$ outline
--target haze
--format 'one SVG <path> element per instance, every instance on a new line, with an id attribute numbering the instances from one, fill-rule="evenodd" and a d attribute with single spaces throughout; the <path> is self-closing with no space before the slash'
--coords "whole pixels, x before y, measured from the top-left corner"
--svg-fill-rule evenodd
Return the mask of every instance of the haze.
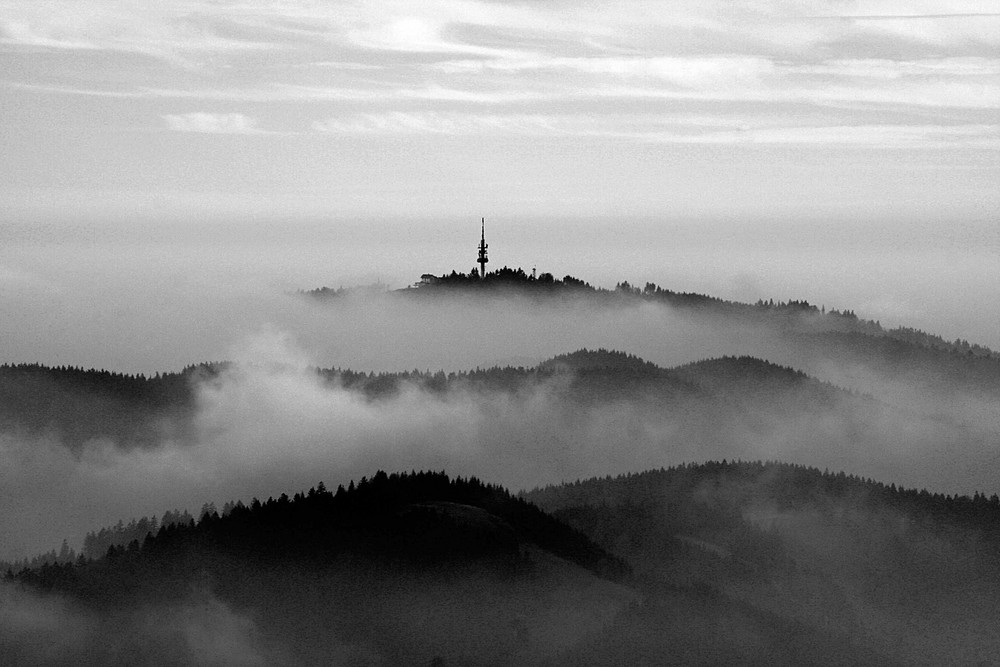
<path id="1" fill-rule="evenodd" d="M 181 368 L 198 361 L 227 359 L 228 349 L 266 328 L 286 331 L 320 366 L 343 366 L 359 370 L 462 369 L 518 359 L 540 361 L 550 355 L 585 346 L 626 349 L 666 365 L 695 359 L 634 348 L 636 336 L 618 321 L 546 328 L 525 320 L 478 322 L 472 314 L 437 321 L 414 312 L 337 314 L 287 294 L 298 290 L 375 283 L 404 288 L 425 272 L 468 271 L 475 259 L 477 221 L 273 222 L 210 224 L 137 222 L 132 226 L 104 223 L 5 225 L 0 229 L 0 306 L 9 316 L 0 321 L 3 361 L 82 366 L 148 374 Z M 621 280 L 745 301 L 799 299 L 855 312 L 889 326 L 912 326 L 945 336 L 1000 347 L 996 315 L 1000 308 L 1000 233 L 994 225 L 965 223 L 944 229 L 928 223 L 871 228 L 856 224 L 804 229 L 800 225 L 768 223 L 767 233 L 726 222 L 676 222 L 644 220 L 529 220 L 500 216 L 490 219 L 491 267 L 508 266 L 572 275 L 611 289 Z"/>

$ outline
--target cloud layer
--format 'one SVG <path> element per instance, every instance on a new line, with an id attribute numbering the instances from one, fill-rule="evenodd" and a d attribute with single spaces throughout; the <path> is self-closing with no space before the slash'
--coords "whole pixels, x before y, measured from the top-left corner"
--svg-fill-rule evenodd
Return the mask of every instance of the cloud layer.
<path id="1" fill-rule="evenodd" d="M 242 114 L 237 113 L 225 114 L 218 114 L 199 112 L 192 113 L 164 115 L 164 119 L 169 127 L 174 130 L 184 132 L 218 133 L 225 134 L 252 134 L 258 132 L 255 121 Z"/>
<path id="2" fill-rule="evenodd" d="M 234 216 L 244 212 L 232 200 L 248 200 L 255 215 L 282 213 L 290 205 L 305 215 L 427 217 L 463 212 L 471 203 L 521 214 L 801 217 L 822 208 L 838 218 L 926 215 L 950 219 L 988 218 L 1000 208 L 996 154 L 1000 147 L 1000 14 L 988 0 L 895 6 L 873 1 L 623 2 L 606 8 L 567 2 L 526 3 L 478 0 L 391 1 L 155 2 L 138 7 L 111 1 L 29 3 L 0 0 L 1 130 L 7 159 L 0 167 L 0 212 L 11 218 L 42 218 L 55 198 L 63 216 L 75 215 L 79 191 L 101 200 L 100 218 L 132 219 L 124 203 L 136 193 L 153 193 L 172 202 L 170 213 L 187 213 L 179 198 L 209 200 L 212 208 Z"/>
<path id="3" fill-rule="evenodd" d="M 749 126 L 768 125 L 750 136 L 756 142 L 924 147 L 940 145 L 997 148 L 998 127 L 977 113 L 995 110 L 1000 98 L 1000 14 L 990 2 L 947 2 L 901 11 L 885 3 L 861 2 L 625 3 L 605 12 L 564 2 L 541 5 L 455 0 L 422 3 L 314 2 L 252 3 L 155 3 L 138 10 L 116 3 L 93 0 L 84 12 L 77 3 L 49 3 L 44 8 L 8 1 L 0 27 L 0 48 L 20 66 L 8 70 L 3 85 L 59 93 L 195 99 L 202 108 L 162 115 L 173 130 L 244 133 L 255 129 L 251 110 L 267 103 L 301 103 L 297 113 L 273 116 L 267 129 L 295 132 L 334 131 L 396 132 L 403 119 L 448 118 L 447 127 L 524 131 L 560 137 L 602 135 L 660 142 L 675 135 L 635 129 L 679 102 L 742 103 L 736 114 L 714 110 L 715 121 L 750 116 Z M 124 76 L 83 75 L 69 70 L 73 58 L 96 58 L 101 53 L 125 65 Z M 828 128 L 854 126 L 850 120 L 860 109 L 884 114 L 885 133 L 870 129 L 884 124 L 860 123 L 865 130 L 852 138 Z M 376 108 L 336 117 L 304 105 L 317 100 L 340 100 Z M 566 104 L 601 120 L 589 126 L 563 122 Z M 821 109 L 832 118 L 804 122 L 791 104 Z M 441 133 L 441 122 L 407 122 L 408 132 Z M 911 118 L 913 132 L 894 115 L 949 108 L 950 112 Z M 230 100 L 245 107 L 236 112 L 203 108 L 212 101 Z M 746 135 L 715 132 L 711 142 L 741 142 Z M 53 54 L 44 65 L 27 61 L 39 49 Z M 613 115 L 601 111 L 610 102 L 618 107 Z M 692 122 L 687 133 L 698 133 L 703 126 Z M 765 114 L 745 107 L 766 104 Z M 476 106 L 497 107 L 486 116 Z"/>

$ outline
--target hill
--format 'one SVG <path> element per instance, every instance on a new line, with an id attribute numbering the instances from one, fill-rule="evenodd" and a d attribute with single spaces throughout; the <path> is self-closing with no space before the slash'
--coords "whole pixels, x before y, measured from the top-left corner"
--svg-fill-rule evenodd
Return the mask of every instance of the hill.
<path id="1" fill-rule="evenodd" d="M 233 649 L 263 664 L 321 664 L 340 656 L 349 664 L 428 664 L 441 657 L 449 664 L 515 664 L 534 661 L 566 647 L 598 628 L 634 596 L 622 583 L 630 577 L 628 567 L 579 533 L 497 486 L 438 473 L 378 474 L 332 492 L 320 485 L 303 493 L 230 506 L 223 516 L 209 510 L 196 522 L 165 525 L 154 535 L 111 549 L 102 557 L 8 573 L 8 582 L 22 598 L 58 599 L 87 621 L 85 632 L 49 649 L 49 660 L 99 664 L 205 664 L 206 658 L 180 627 L 143 625 L 159 614 L 169 618 L 193 606 L 208 606 L 235 629 Z M 0 636 L 0 653 L 18 663 L 36 662 L 40 631 Z M 10 592 L 3 605 L 11 610 Z"/>
<path id="2" fill-rule="evenodd" d="M 220 381 L 229 363 L 206 363 L 186 368 L 177 373 L 159 373 L 152 377 L 116 373 L 103 370 L 45 366 L 38 364 L 0 365 L 0 432 L 53 436 L 76 448 L 93 439 L 110 439 L 125 448 L 154 446 L 161 440 L 191 438 L 191 421 L 197 409 L 198 385 Z M 754 368 L 734 368 L 725 376 L 709 382 L 708 366 L 692 365 L 673 372 L 623 352 L 583 349 L 572 353 L 559 355 L 533 368 L 496 367 L 455 373 L 408 371 L 393 373 L 367 373 L 344 369 L 312 369 L 326 384 L 359 392 L 371 399 L 390 398 L 407 385 L 442 395 L 449 391 L 502 392 L 516 393 L 561 376 L 570 380 L 564 397 L 578 400 L 607 401 L 629 397 L 698 394 L 698 386 L 715 391 L 736 391 L 748 378 L 770 373 L 772 365 L 760 360 Z M 716 370 L 735 362 L 723 359 L 715 361 Z"/>
<path id="3" fill-rule="evenodd" d="M 560 474 L 575 476 L 643 469 L 699 458 L 759 458 L 788 460 L 918 484 L 970 491 L 1000 477 L 1000 463 L 992 453 L 998 426 L 995 404 L 958 391 L 930 407 L 898 401 L 901 395 L 894 386 L 876 396 L 848 391 L 792 368 L 749 356 L 724 356 L 666 369 L 624 352 L 585 349 L 557 356 L 535 367 L 498 367 L 446 373 L 416 370 L 396 373 L 367 373 L 344 369 L 237 368 L 226 364 L 205 364 L 152 378 L 118 376 L 104 371 L 31 367 L 0 367 L 0 414 L 5 422 L 1 431 L 16 438 L 52 438 L 81 453 L 89 442 L 112 442 L 120 450 L 164 447 L 170 442 L 206 444 L 248 416 L 228 416 L 212 406 L 227 401 L 266 414 L 266 394 L 246 394 L 250 376 L 265 384 L 289 382 L 331 410 L 362 400 L 373 415 L 391 414 L 418 401 L 424 410 L 459 413 L 493 424 L 480 446 L 491 461 L 504 463 L 507 477 L 527 486 L 541 481 L 537 460 L 559 451 Z"/>
<path id="4" fill-rule="evenodd" d="M 753 657 L 772 664 L 893 664 L 893 655 L 854 638 L 844 628 L 777 613 L 729 586 L 763 572 L 781 572 L 767 540 L 734 532 L 749 565 L 716 553 L 725 547 L 697 546 L 709 530 L 728 532 L 725 512 L 702 512 L 700 530 L 666 551 L 679 572 L 695 569 L 715 577 L 681 582 L 675 574 L 655 572 L 641 557 L 636 570 L 583 535 L 584 529 L 608 537 L 609 524 L 581 519 L 580 506 L 562 505 L 559 514 L 584 527 L 572 528 L 504 489 L 472 479 L 451 479 L 442 473 L 378 474 L 330 492 L 321 485 L 296 495 L 228 505 L 222 516 L 208 508 L 197 522 L 177 523 L 98 558 L 10 573 L 0 590 L 4 607 L 11 613 L 50 604 L 68 632 L 55 641 L 50 627 L 22 625 L 0 636 L 0 651 L 15 663 L 38 662 L 42 650 L 47 661 L 86 664 L 199 664 L 234 661 L 243 664 L 412 664 L 416 665 L 613 664 L 729 664 Z M 637 546 L 661 538 L 673 523 L 631 534 L 636 522 L 657 517 L 624 513 L 618 518 Z M 616 502 L 592 507 L 597 516 L 630 501 L 630 490 L 651 474 L 618 480 Z M 598 480 L 533 493 L 549 502 L 568 493 L 593 498 Z M 615 549 L 634 558 L 640 552 L 618 545 Z M 705 476 L 692 467 L 683 470 L 691 476 Z"/>
<path id="5" fill-rule="evenodd" d="M 74 367 L 50 367 L 39 364 L 2 364 L 0 368 L 0 433 L 34 436 L 41 435 L 58 439 L 75 450 L 92 439 L 107 439 L 131 447 L 149 447 L 171 438 L 183 439 L 190 436 L 189 418 L 195 407 L 194 385 L 218 374 L 223 366 L 207 364 L 188 367 L 179 372 L 158 373 L 153 377 L 123 374 L 102 369 L 86 369 Z"/>
<path id="6" fill-rule="evenodd" d="M 298 292 L 303 297 L 324 300 L 364 295 L 386 294 L 412 298 L 450 297 L 459 294 L 469 294 L 484 298 L 515 295 L 544 300 L 572 298 L 589 300 L 595 305 L 625 305 L 640 302 L 658 303 L 683 310 L 724 317 L 732 321 L 772 323 L 787 331 L 809 334 L 823 334 L 827 333 L 858 334 L 871 338 L 884 338 L 913 347 L 964 356 L 1000 360 L 1000 354 L 985 346 L 960 339 L 949 341 L 938 335 L 907 326 L 884 328 L 878 320 L 859 318 L 853 310 L 817 306 L 805 300 L 778 301 L 761 299 L 752 304 L 691 292 L 679 292 L 648 282 L 642 287 L 622 280 L 611 290 L 593 286 L 584 280 L 568 275 L 561 280 L 544 271 L 535 278 L 520 268 L 505 267 L 487 273 L 482 280 L 477 274 L 453 272 L 439 276 L 427 274 L 417 285 L 387 293 L 384 286 L 334 289 L 327 287 Z"/>
<path id="7" fill-rule="evenodd" d="M 857 646 L 890 656 L 907 664 L 975 663 L 996 654 L 998 622 L 991 610 L 1000 596 L 1000 499 L 995 495 L 953 496 L 901 488 L 854 476 L 790 464 L 722 461 L 589 480 L 537 489 L 524 496 L 582 531 L 633 566 L 637 576 L 680 587 L 700 585 L 784 620 L 853 636 Z M 572 656 L 583 664 L 603 664 L 611 654 L 600 647 L 611 645 L 634 655 L 667 648 L 653 638 L 626 646 L 609 637 Z M 648 624 L 657 613 L 635 611 L 635 623 Z"/>

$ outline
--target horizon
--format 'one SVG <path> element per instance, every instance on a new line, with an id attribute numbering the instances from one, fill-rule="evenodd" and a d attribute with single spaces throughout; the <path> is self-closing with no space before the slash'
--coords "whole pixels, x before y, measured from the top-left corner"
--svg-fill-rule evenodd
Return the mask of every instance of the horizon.
<path id="1" fill-rule="evenodd" d="M 376 281 L 402 287 L 427 274 L 472 267 L 481 217 L 486 217 L 491 266 L 533 267 L 608 288 L 623 280 L 743 301 L 795 299 L 853 311 L 865 318 L 1000 348 L 994 313 L 1000 312 L 1000 123 L 1000 15 L 988 0 L 955 0 L 900 8 L 884 0 L 784 2 L 628 2 L 601 10 L 560 2 L 542 5 L 476 0 L 444 0 L 420 4 L 358 0 L 319 6 L 306 0 L 250 5 L 233 2 L 148 3 L 141 10 L 106 0 L 45 4 L 0 0 L 0 149 L 0 308 L 19 315 L 0 324 L 4 360 L 81 364 L 153 372 L 221 353 L 249 332 L 280 323 L 254 306 L 254 295 Z M 219 328 L 204 312 L 221 309 L 238 321 L 233 336 L 181 353 L 160 353 L 171 341 L 122 336 L 120 331 L 155 321 L 170 330 L 184 313 L 193 327 Z M 109 350 L 87 349 L 65 332 L 82 325 L 90 340 L 110 336 Z M 164 300 L 174 319 L 149 311 L 148 300 Z"/>
<path id="2" fill-rule="evenodd" d="M 0 223 L 0 275 L 8 288 L 0 292 L 2 310 L 19 315 L 0 322 L 4 362 L 95 367 L 122 372 L 150 374 L 229 356 L 229 350 L 266 331 L 275 329 L 297 337 L 316 365 L 382 371 L 411 369 L 413 361 L 351 357 L 320 342 L 324 316 L 309 312 L 291 295 L 300 290 L 382 283 L 394 289 L 412 285 L 425 273 L 467 272 L 475 265 L 480 219 L 405 220 L 345 221 L 336 226 L 324 221 L 298 221 L 279 226 L 264 222 L 232 222 L 205 228 L 196 223 L 146 224 L 125 228 L 113 223 L 67 226 L 57 223 L 17 226 Z M 1000 350 L 995 314 L 1000 311 L 1000 285 L 993 278 L 1000 269 L 1000 227 L 969 222 L 946 228 L 933 224 L 873 227 L 862 223 L 809 229 L 793 223 L 768 222 L 759 229 L 733 230 L 726 222 L 638 220 L 615 224 L 587 219 L 538 219 L 486 216 L 491 268 L 506 266 L 579 278 L 607 290 L 623 281 L 642 286 L 648 281 L 675 292 L 693 292 L 739 302 L 804 300 L 827 309 L 850 310 L 887 328 L 912 327 L 950 340 L 962 339 Z M 479 358 L 464 358 L 469 367 L 504 359 L 484 349 Z M 614 342 L 603 338 L 579 341 L 582 347 Z"/>

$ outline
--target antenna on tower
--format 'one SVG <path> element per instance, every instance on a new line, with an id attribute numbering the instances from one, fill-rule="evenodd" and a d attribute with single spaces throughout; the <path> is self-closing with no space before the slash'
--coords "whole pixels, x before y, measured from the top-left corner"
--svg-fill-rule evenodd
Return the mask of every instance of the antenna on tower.
<path id="1" fill-rule="evenodd" d="M 485 240 L 485 218 L 482 218 L 482 234 L 479 246 L 478 260 L 477 261 L 480 265 L 480 278 L 484 280 L 486 273 L 485 266 L 488 262 L 487 251 L 488 245 Z"/>

